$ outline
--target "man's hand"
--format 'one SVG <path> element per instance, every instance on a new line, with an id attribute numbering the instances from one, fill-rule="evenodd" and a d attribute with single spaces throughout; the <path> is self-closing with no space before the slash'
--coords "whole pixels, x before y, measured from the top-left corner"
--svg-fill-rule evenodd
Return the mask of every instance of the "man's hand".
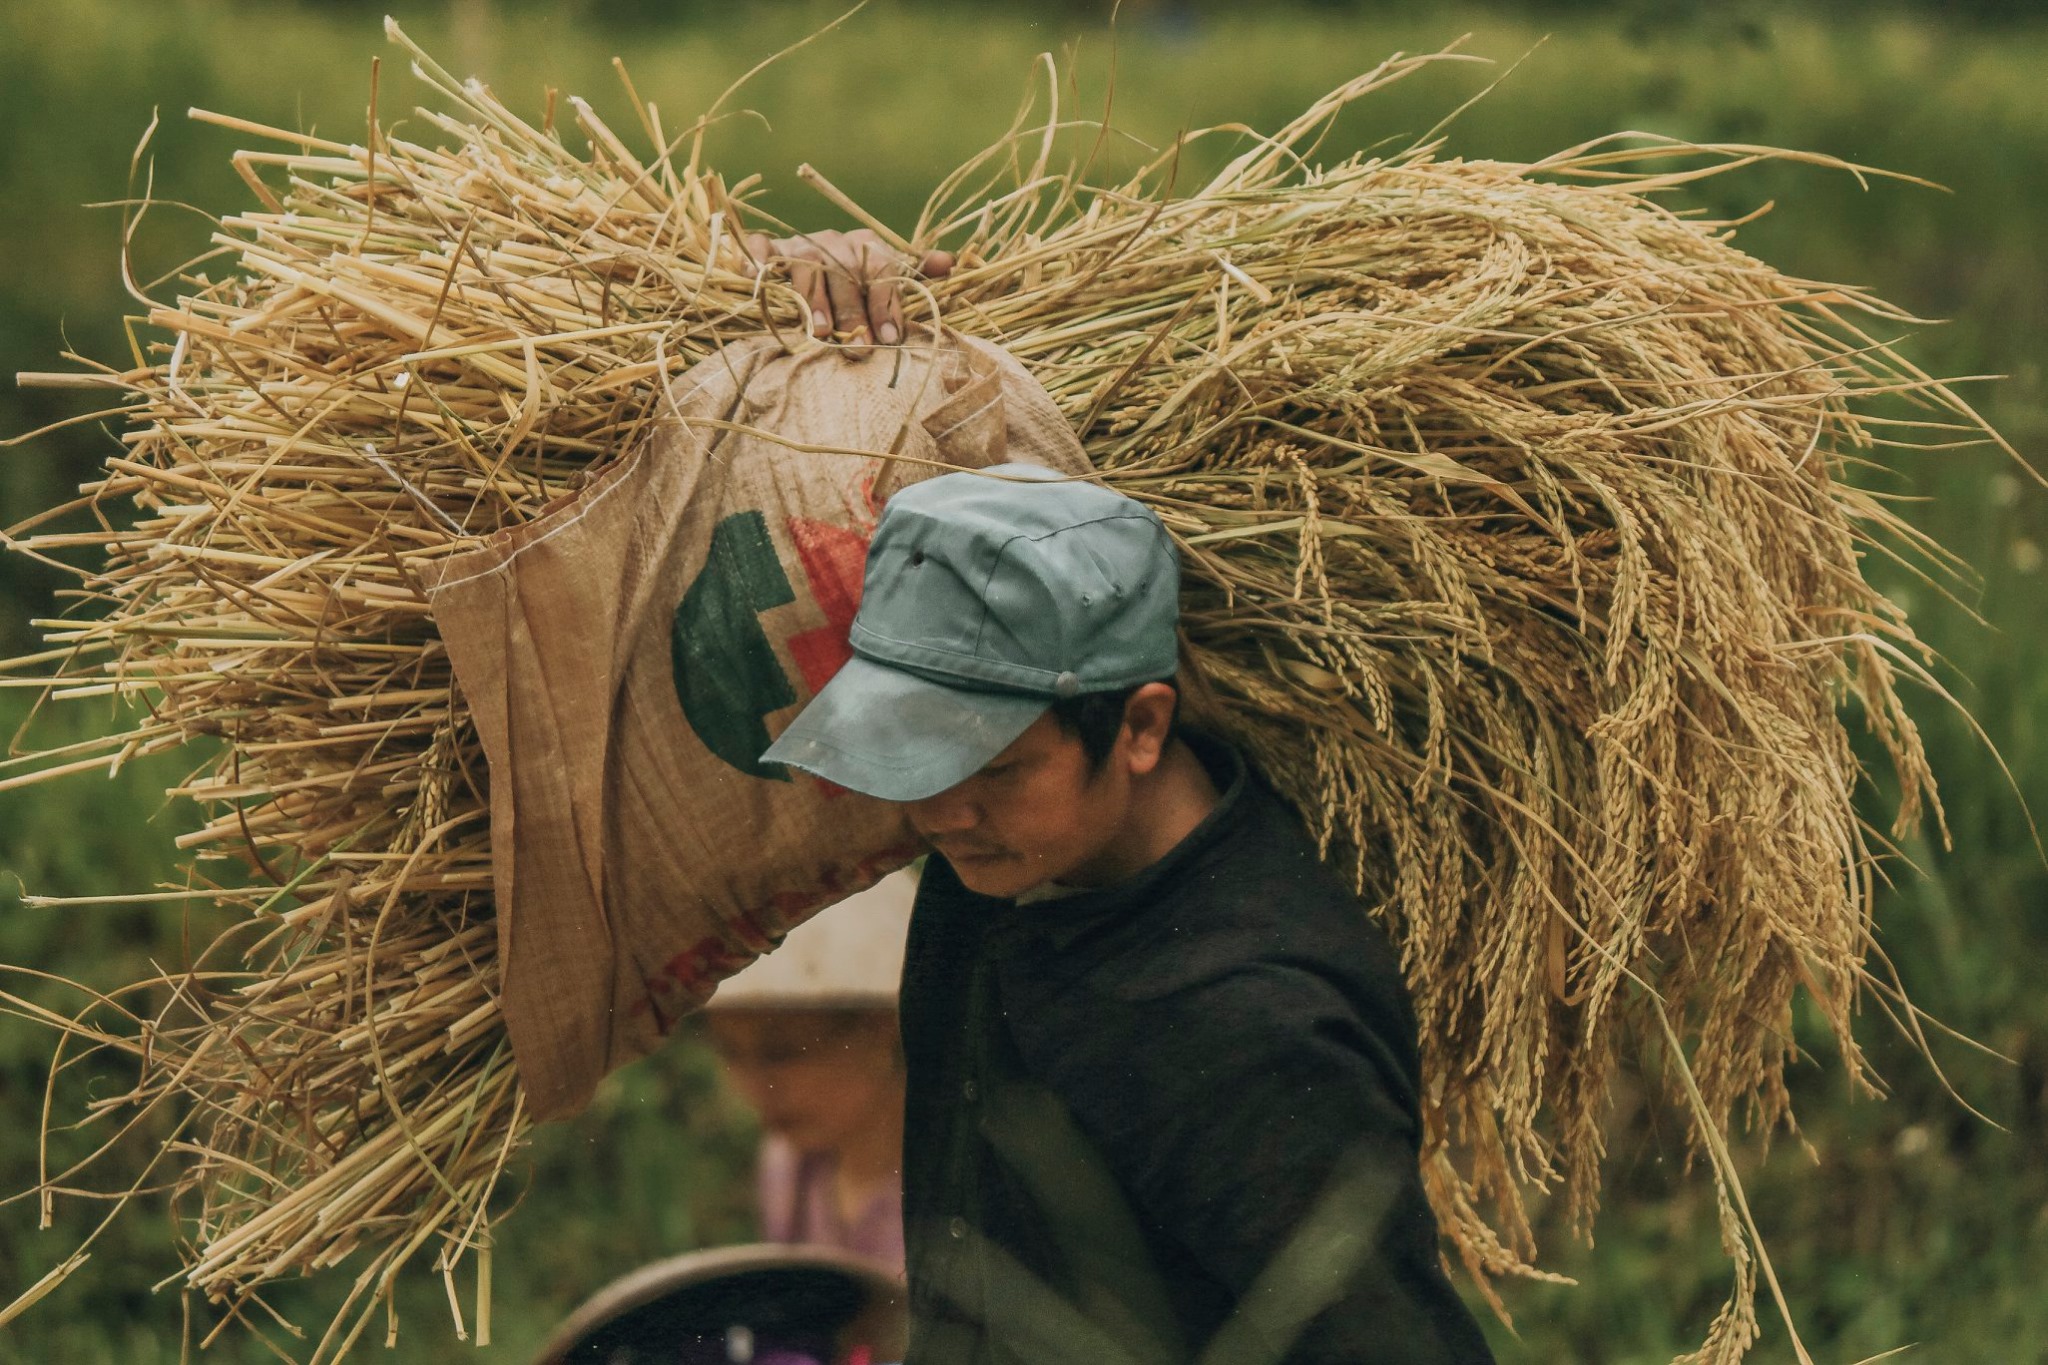
<path id="1" fill-rule="evenodd" d="M 765 269 L 781 265 L 809 306 L 811 334 L 824 339 L 836 334 L 855 340 L 894 344 L 904 336 L 900 282 L 909 275 L 910 261 L 867 228 L 848 232 L 827 230 L 774 240 L 764 233 L 749 234 L 744 242 L 750 256 Z M 944 278 L 954 266 L 951 252 L 930 251 L 915 265 L 923 278 Z"/>

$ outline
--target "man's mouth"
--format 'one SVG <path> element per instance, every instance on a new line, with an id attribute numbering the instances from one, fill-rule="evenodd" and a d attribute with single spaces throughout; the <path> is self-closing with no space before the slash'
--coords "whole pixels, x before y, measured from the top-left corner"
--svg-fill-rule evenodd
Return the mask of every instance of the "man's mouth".
<path id="1" fill-rule="evenodd" d="M 976 849 L 958 848 L 935 844 L 936 850 L 950 862 L 956 864 L 967 863 L 972 864 L 996 861 L 1008 856 L 1004 851 L 997 849 Z"/>

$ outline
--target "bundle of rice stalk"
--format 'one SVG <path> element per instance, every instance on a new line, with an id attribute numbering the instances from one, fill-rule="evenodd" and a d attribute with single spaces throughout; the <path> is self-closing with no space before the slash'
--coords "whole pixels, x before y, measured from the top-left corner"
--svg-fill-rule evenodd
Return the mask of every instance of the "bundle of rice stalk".
<path id="1" fill-rule="evenodd" d="M 1860 770 L 1841 711 L 1853 705 L 1889 760 L 1901 829 L 1940 807 L 1898 680 L 1923 666 L 1908 622 L 1860 573 L 1866 549 L 1939 558 L 1846 472 L 1876 446 L 1994 437 L 1961 401 L 1869 334 L 1906 319 L 1861 292 L 1788 278 L 1662 201 L 1692 181 L 1782 153 L 1610 138 L 1531 164 L 1441 159 L 1437 140 L 1319 168 L 1305 158 L 1336 112 L 1435 58 L 1395 58 L 1335 91 L 1191 191 L 1171 185 L 1179 147 L 1108 185 L 1052 161 L 1061 115 L 1031 118 L 945 182 L 904 237 L 804 170 L 824 196 L 906 249 L 954 248 L 963 266 L 910 301 L 912 314 L 1001 342 L 1055 395 L 1106 482 L 1159 511 L 1184 553 L 1187 650 L 1218 725 L 1251 752 L 1394 935 L 1421 1014 L 1428 1188 L 1453 1247 L 1476 1279 L 1537 1273 L 1529 1197 L 1559 1189 L 1583 1224 L 1595 1212 L 1608 1092 L 1624 1049 L 1653 1051 L 1717 1189 L 1735 1287 L 1698 1358 L 1735 1361 L 1756 1335 L 1756 1285 L 1771 1274 L 1729 1160 L 1737 1109 L 1760 1132 L 1791 1122 L 1783 1079 L 1794 994 L 1808 993 L 1852 1082 L 1869 1084 L 1850 1020 L 1873 978 L 1870 907 L 1879 835 L 1858 822 Z M 185 1283 L 240 1312 L 270 1280 L 350 1263 L 358 1273 L 313 1359 L 342 1356 L 422 1252 L 444 1276 L 479 1256 L 478 1334 L 487 1334 L 491 1193 L 528 1124 L 498 1012 L 485 766 L 416 577 L 421 566 L 574 492 L 589 465 L 634 443 L 668 375 L 763 327 L 807 347 L 800 296 L 751 269 L 740 234 L 775 224 L 702 162 L 703 121 L 677 135 L 635 94 L 651 156 L 639 156 L 580 100 L 535 127 L 392 29 L 439 104 L 417 112 L 440 146 L 372 132 L 362 147 L 197 113 L 271 145 L 234 158 L 261 206 L 227 218 L 171 303 L 151 301 L 134 365 L 39 378 L 113 391 L 123 446 L 80 500 L 102 523 L 83 535 L 12 529 L 16 551 L 78 558 L 86 615 L 43 622 L 48 649 L 7 665 L 7 685 L 144 702 L 147 716 L 123 734 L 15 760 L 8 784 L 103 768 L 207 737 L 217 755 L 179 788 L 211 814 L 189 833 L 191 887 L 238 921 L 182 969 L 100 996 L 61 1029 L 131 1057 L 137 1083 L 107 1109 L 130 1124 L 159 1105 L 178 1114 L 170 1173 L 187 1222 Z M 1879 411 L 1900 396 L 1925 410 L 1911 421 Z"/>

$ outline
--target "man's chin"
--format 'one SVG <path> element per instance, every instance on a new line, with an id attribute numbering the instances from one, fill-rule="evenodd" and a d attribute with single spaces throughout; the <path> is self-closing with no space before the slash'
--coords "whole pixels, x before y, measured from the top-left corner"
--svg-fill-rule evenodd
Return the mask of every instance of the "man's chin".
<path id="1" fill-rule="evenodd" d="M 975 894 L 999 899 L 1013 899 L 1040 884 L 1045 878 L 1036 874 L 1025 860 L 1010 854 L 980 855 L 947 855 L 947 861 L 964 887 Z"/>

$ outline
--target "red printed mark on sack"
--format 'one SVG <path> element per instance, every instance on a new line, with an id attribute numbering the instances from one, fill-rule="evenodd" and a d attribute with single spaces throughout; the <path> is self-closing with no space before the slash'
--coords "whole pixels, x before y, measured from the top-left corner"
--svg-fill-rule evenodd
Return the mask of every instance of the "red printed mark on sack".
<path id="1" fill-rule="evenodd" d="M 787 525 L 813 598 L 825 617 L 826 625 L 789 637 L 788 650 L 814 696 L 853 655 L 847 636 L 860 604 L 869 536 L 863 532 L 801 517 L 791 517 Z"/>
<path id="2" fill-rule="evenodd" d="M 859 498 L 867 514 L 870 535 L 879 521 L 885 497 L 879 492 L 878 483 L 888 466 L 888 461 L 876 460 L 856 482 Z"/>
<path id="3" fill-rule="evenodd" d="M 786 922 L 843 899 L 872 884 L 889 871 L 907 862 L 923 850 L 922 844 L 911 843 L 885 849 L 857 862 L 850 869 L 828 868 L 817 886 L 803 890 L 778 893 L 769 899 L 770 908 Z"/>
<path id="4" fill-rule="evenodd" d="M 802 517 L 791 517 L 787 526 L 814 599 L 826 618 L 826 626 L 792 635 L 787 642 L 789 653 L 814 697 L 853 655 L 847 636 L 860 604 L 869 534 Z M 823 779 L 815 779 L 827 797 L 844 796 L 845 789 Z"/>
<path id="5" fill-rule="evenodd" d="M 754 960 L 753 955 L 729 947 L 724 939 L 714 935 L 704 938 L 671 958 L 653 975 L 643 979 L 643 996 L 632 1005 L 630 1014 L 636 1018 L 652 1012 L 658 1032 L 667 1035 L 685 1012 L 678 997 L 701 999 L 706 993 L 703 987 L 725 979 Z"/>

